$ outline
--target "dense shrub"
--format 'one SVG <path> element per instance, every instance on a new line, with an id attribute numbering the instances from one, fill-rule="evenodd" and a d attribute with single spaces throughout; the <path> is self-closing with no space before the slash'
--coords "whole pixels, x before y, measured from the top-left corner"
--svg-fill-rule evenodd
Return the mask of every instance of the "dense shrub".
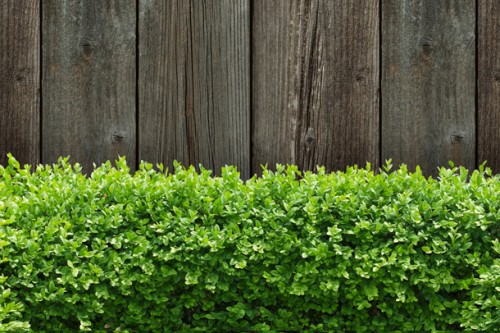
<path id="1" fill-rule="evenodd" d="M 323 171 L 300 173 L 295 166 L 278 166 L 276 173 L 264 169 L 263 176 L 242 182 L 234 166 L 223 169 L 221 177 L 211 177 L 207 170 L 184 169 L 177 165 L 173 173 L 156 171 L 145 162 L 133 176 L 122 158 L 114 169 L 109 162 L 85 178 L 78 164 L 71 166 L 64 158 L 55 166 L 21 167 L 11 156 L 9 164 L 0 169 L 0 331 L 20 331 L 29 324 L 34 332 L 72 332 L 80 329 L 98 332 L 242 331 L 292 330 L 335 331 L 377 331 L 490 330 L 499 324 L 499 266 L 500 178 L 483 169 L 469 173 L 463 168 L 440 169 L 439 179 L 425 178 L 418 169 L 412 174 L 403 166 L 392 173 L 387 169 L 376 174 L 368 167 L 327 174 Z"/>

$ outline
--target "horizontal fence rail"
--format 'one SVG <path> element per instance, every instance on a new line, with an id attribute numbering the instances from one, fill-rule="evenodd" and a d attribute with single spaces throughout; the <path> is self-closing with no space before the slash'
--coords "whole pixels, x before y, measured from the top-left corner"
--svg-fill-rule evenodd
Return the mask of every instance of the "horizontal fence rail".
<path id="1" fill-rule="evenodd" d="M 296 164 L 303 170 L 315 170 L 317 165 L 325 166 L 328 171 L 343 169 L 348 165 L 364 166 L 368 161 L 376 170 L 389 158 L 396 165 L 406 163 L 411 171 L 419 164 L 425 174 L 436 176 L 439 166 L 448 166 L 448 160 L 472 170 L 486 160 L 495 173 L 500 173 L 500 2 L 496 0 L 416 1 L 383 0 L 363 1 L 331 0 L 111 0 L 107 1 L 29 0 L 5 0 L 0 2 L 0 164 L 6 164 L 8 151 L 22 163 L 54 163 L 59 156 L 71 156 L 70 161 L 82 163 L 85 172 L 90 172 L 93 165 L 125 155 L 133 171 L 141 160 L 171 166 L 174 159 L 187 166 L 201 164 L 218 174 L 223 165 L 236 165 L 244 179 L 260 173 L 261 165 Z"/>

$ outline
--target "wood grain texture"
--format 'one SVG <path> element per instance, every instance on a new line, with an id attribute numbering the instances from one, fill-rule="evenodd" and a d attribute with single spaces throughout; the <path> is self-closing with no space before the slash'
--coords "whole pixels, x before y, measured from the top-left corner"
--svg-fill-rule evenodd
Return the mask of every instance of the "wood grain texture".
<path id="1" fill-rule="evenodd" d="M 226 164 L 238 166 L 242 178 L 248 178 L 250 169 L 250 123 L 249 22 L 250 16 L 248 0 L 211 0 L 207 1 L 189 0 L 140 0 L 139 33 L 139 103 L 139 159 L 154 162 L 161 162 L 169 166 L 176 160 L 187 166 L 200 164 L 220 175 L 220 168 Z"/>
<path id="2" fill-rule="evenodd" d="M 0 4 L 0 164 L 5 165 L 7 161 L 7 153 L 11 152 L 21 164 L 34 164 L 40 161 L 40 65 L 40 12 L 39 1 L 35 0 L 18 1 L 14 0 L 2 0 Z"/>
<path id="3" fill-rule="evenodd" d="M 326 0 L 300 1 L 258 0 L 254 2 L 252 87 L 253 123 L 253 173 L 259 173 L 263 164 L 268 164 L 272 168 L 278 163 L 293 163 L 303 170 L 315 170 L 317 165 L 325 166 L 327 170 L 345 169 L 346 165 L 357 164 L 364 167 L 367 161 L 378 167 L 379 153 L 379 110 L 378 106 L 379 70 L 379 12 L 378 1 L 332 1 Z"/>
<path id="4" fill-rule="evenodd" d="M 487 160 L 487 166 L 491 167 L 495 173 L 500 173 L 500 2 L 497 0 L 478 0 L 478 71 L 477 75 L 478 81 L 478 164 Z"/>
<path id="5" fill-rule="evenodd" d="M 392 158 L 395 165 L 405 163 L 412 169 L 419 164 L 426 175 L 437 175 L 437 166 L 448 166 L 449 159 L 472 170 L 475 166 L 475 0 L 439 1 L 426 0 L 412 1 L 387 0 L 382 3 L 382 160 Z"/>
<path id="6" fill-rule="evenodd" d="M 90 172 L 93 162 L 99 164 L 108 160 L 115 160 L 119 155 L 128 157 L 129 166 L 134 170 L 136 155 L 136 29 L 136 0 L 114 0 L 106 1 L 90 0 L 80 1 L 58 0 L 43 1 L 42 17 L 43 29 L 43 82 L 42 101 L 43 123 L 42 159 L 44 163 L 52 163 L 60 156 L 71 156 L 70 162 L 81 162 L 85 172 Z"/>

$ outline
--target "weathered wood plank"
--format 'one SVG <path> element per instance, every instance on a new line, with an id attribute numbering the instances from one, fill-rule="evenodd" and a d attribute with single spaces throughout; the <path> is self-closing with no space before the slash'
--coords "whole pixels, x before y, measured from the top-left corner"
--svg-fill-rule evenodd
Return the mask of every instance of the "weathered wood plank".
<path id="1" fill-rule="evenodd" d="M 345 169 L 346 165 L 358 164 L 363 167 L 367 161 L 378 167 L 379 161 L 379 114 L 378 99 L 379 77 L 379 12 L 378 1 L 334 1 L 326 0 L 302 1 L 256 0 L 254 4 L 252 72 L 253 138 L 253 152 L 252 173 L 260 173 L 260 165 L 267 164 L 272 168 L 277 163 L 292 163 L 304 170 L 315 170 L 317 165 L 323 165 L 329 170 Z"/>
<path id="2" fill-rule="evenodd" d="M 139 16 L 139 153 L 141 161 L 160 162 L 170 166 L 174 159 L 185 165 L 202 165 L 219 173 L 221 167 L 227 164 L 236 165 L 244 179 L 249 177 L 250 151 L 250 123 L 249 22 L 250 16 L 248 0 L 212 0 L 208 1 L 160 0 L 141 0 Z"/>
<path id="3" fill-rule="evenodd" d="M 43 46 L 42 118 L 43 124 L 42 159 L 45 164 L 56 161 L 59 156 L 71 155 L 71 161 L 81 163 L 85 172 L 91 171 L 93 161 L 98 164 L 125 155 L 131 168 L 135 168 L 136 152 L 136 35 L 136 0 L 84 1 L 48 0 L 42 2 Z"/>
<path id="4" fill-rule="evenodd" d="M 7 153 L 11 152 L 21 163 L 37 164 L 40 160 L 40 60 L 40 12 L 39 1 L 35 0 L 18 1 L 14 0 L 2 0 L 0 4 L 0 164 L 5 165 L 7 161 Z"/>
<path id="5" fill-rule="evenodd" d="M 487 165 L 496 173 L 500 173 L 500 2 L 497 0 L 479 0 L 478 17 L 478 71 L 477 75 L 478 79 L 478 163 L 488 160 Z"/>
<path id="6" fill-rule="evenodd" d="M 414 1 L 387 0 L 382 3 L 382 160 L 392 158 L 395 164 L 406 163 L 411 170 L 418 164 L 427 175 L 437 175 L 437 166 L 448 166 L 449 159 L 472 170 L 475 166 L 475 0 L 439 1 L 424 0 Z"/>

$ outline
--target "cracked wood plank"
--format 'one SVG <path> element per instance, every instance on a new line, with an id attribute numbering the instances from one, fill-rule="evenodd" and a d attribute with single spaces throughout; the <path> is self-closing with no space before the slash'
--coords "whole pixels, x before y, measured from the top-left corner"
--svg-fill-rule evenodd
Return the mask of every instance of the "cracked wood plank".
<path id="1" fill-rule="evenodd" d="M 7 162 L 7 153 L 11 152 L 21 164 L 35 164 L 40 162 L 40 37 L 40 12 L 39 1 L 31 0 L 22 1 L 12 0 L 2 0 L 0 4 L 0 164 L 4 166 Z"/>
<path id="2" fill-rule="evenodd" d="M 262 165 L 268 164 L 271 169 L 278 163 L 293 163 L 303 170 L 315 170 L 317 165 L 325 166 L 328 171 L 344 169 L 346 165 L 357 164 L 363 168 L 368 161 L 376 168 L 379 163 L 379 103 L 378 99 L 379 77 L 379 10 L 378 1 L 339 1 L 323 0 L 303 1 L 255 0 L 254 6 L 252 70 L 253 140 L 252 173 L 260 173 Z"/>
<path id="3" fill-rule="evenodd" d="M 238 166 L 242 178 L 248 178 L 250 169 L 250 122 L 249 29 L 250 9 L 248 0 L 212 0 L 206 1 L 188 0 L 141 0 L 139 16 L 139 153 L 140 159 L 155 163 L 161 162 L 170 167 L 175 159 L 185 166 L 202 164 L 205 168 L 214 170 L 215 174 L 220 174 L 220 168 L 226 164 Z"/>
<path id="4" fill-rule="evenodd" d="M 487 160 L 487 166 L 492 168 L 495 173 L 500 174 L 500 2 L 497 0 L 479 0 L 478 17 L 478 71 L 477 75 L 478 79 L 478 162 L 479 164 Z"/>

